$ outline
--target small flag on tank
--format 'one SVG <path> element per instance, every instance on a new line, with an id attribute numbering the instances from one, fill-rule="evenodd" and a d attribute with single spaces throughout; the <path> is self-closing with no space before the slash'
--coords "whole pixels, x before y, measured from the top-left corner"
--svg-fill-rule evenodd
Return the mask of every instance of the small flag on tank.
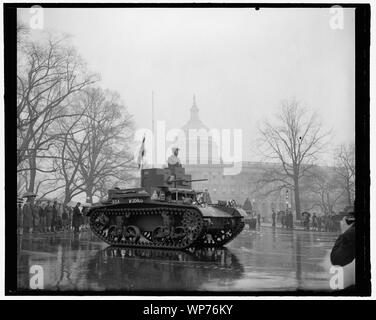
<path id="1" fill-rule="evenodd" d="M 145 137 L 144 135 L 142 142 L 138 155 L 137 160 L 138 168 L 139 170 L 142 166 L 143 162 L 143 158 L 145 154 Z"/>

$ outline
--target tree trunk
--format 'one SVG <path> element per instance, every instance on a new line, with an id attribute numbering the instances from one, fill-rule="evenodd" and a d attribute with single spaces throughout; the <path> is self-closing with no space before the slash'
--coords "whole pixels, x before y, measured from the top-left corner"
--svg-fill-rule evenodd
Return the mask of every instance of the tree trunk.
<path id="1" fill-rule="evenodd" d="M 66 186 L 65 191 L 64 206 L 66 206 L 71 200 L 71 193 L 68 187 L 67 188 Z"/>
<path id="2" fill-rule="evenodd" d="M 327 204 L 328 209 L 328 213 L 331 214 L 332 210 L 331 201 L 330 202 L 329 192 L 326 192 Z"/>
<path id="3" fill-rule="evenodd" d="M 296 214 L 296 219 L 299 220 L 301 219 L 301 214 L 300 199 L 299 182 L 298 178 L 294 178 L 294 198 Z"/>
<path id="4" fill-rule="evenodd" d="M 92 204 L 93 202 L 92 187 L 90 184 L 87 188 L 86 193 L 86 202 Z"/>
<path id="5" fill-rule="evenodd" d="M 350 206 L 352 205 L 351 192 L 350 187 L 350 183 L 351 182 L 347 181 L 346 185 L 347 189 L 346 187 L 347 197 L 348 205 Z"/>
<path id="6" fill-rule="evenodd" d="M 33 151 L 29 160 L 30 172 L 30 177 L 28 189 L 27 191 L 32 192 L 34 192 L 36 175 L 36 159 L 35 154 Z"/>

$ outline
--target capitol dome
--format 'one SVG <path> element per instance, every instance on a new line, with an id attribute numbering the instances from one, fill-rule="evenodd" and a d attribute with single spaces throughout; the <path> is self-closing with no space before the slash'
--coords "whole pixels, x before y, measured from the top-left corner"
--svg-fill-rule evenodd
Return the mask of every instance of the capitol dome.
<path id="1" fill-rule="evenodd" d="M 193 102 L 192 106 L 190 110 L 190 118 L 186 124 L 182 128 L 185 134 L 186 140 L 186 148 L 185 163 L 189 165 L 200 164 L 220 164 L 220 150 L 219 145 L 214 141 L 218 141 L 220 132 L 218 130 L 218 137 L 211 136 L 213 132 L 200 120 L 199 115 L 199 110 L 197 106 L 195 96 L 193 96 Z"/>

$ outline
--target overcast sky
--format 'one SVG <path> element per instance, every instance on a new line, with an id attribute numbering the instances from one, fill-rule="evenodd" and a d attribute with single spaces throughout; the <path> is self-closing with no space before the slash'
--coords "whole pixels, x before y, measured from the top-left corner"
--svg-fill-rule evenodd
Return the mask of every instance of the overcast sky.
<path id="1" fill-rule="evenodd" d="M 193 94 L 195 94 L 202 121 L 210 128 L 243 128 L 243 142 L 244 160 L 256 160 L 254 140 L 257 136 L 257 123 L 275 113 L 282 99 L 295 98 L 313 110 L 317 110 L 327 128 L 333 128 L 333 144 L 354 141 L 355 71 L 354 9 L 345 9 L 343 29 L 332 30 L 329 24 L 330 14 L 329 9 L 221 9 L 139 9 L 45 9 L 44 27 L 48 30 L 72 35 L 72 41 L 91 70 L 102 74 L 101 86 L 119 92 L 135 120 L 137 127 L 151 127 L 151 92 L 154 91 L 156 119 L 167 121 L 169 127 L 179 128 L 188 120 Z M 29 18 L 29 10 L 22 10 L 21 19 L 27 22 Z"/>

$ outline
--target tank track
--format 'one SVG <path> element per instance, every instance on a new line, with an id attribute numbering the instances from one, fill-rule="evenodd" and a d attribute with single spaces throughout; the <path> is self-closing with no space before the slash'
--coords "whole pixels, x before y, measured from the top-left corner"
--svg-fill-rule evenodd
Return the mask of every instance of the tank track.
<path id="1" fill-rule="evenodd" d="M 238 235 L 243 229 L 245 224 L 242 218 L 232 218 L 234 222 L 234 225 L 229 227 L 217 230 L 209 231 L 202 235 L 199 241 L 199 245 L 203 247 L 221 247 L 228 243 Z"/>
<path id="2" fill-rule="evenodd" d="M 202 236 L 204 228 L 204 221 L 201 214 L 198 209 L 183 207 L 157 208 L 153 207 L 133 208 L 111 208 L 105 207 L 93 209 L 90 215 L 90 225 L 91 229 L 96 236 L 107 243 L 113 246 L 151 248 L 168 249 L 185 249 L 194 245 Z M 170 220 L 176 218 L 181 221 L 181 225 L 172 227 L 164 225 L 157 226 L 153 231 L 141 231 L 137 225 L 126 225 L 127 218 L 139 216 L 154 216 L 160 216 L 167 215 Z"/>

